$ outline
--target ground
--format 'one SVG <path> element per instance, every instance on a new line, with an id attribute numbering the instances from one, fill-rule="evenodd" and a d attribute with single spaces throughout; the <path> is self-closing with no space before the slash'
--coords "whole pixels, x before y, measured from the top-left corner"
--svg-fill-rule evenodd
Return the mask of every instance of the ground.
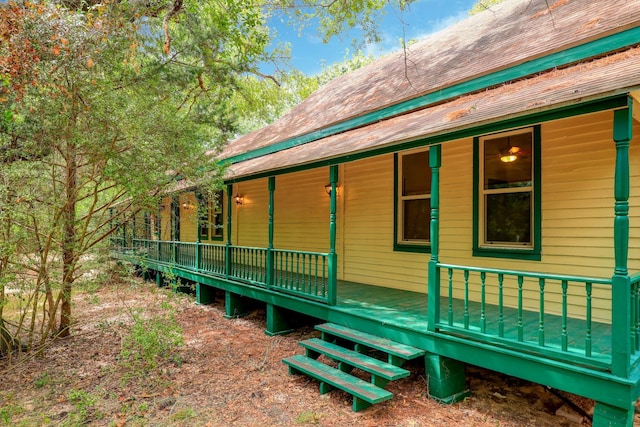
<path id="1" fill-rule="evenodd" d="M 311 325 L 284 336 L 270 337 L 264 334 L 265 325 L 264 310 L 257 310 L 241 319 L 224 319 L 223 297 L 210 306 L 195 305 L 193 296 L 178 294 L 140 279 L 115 279 L 98 288 L 75 293 L 73 309 L 77 317 L 73 337 L 53 342 L 41 356 L 0 360 L 0 423 L 7 425 L 62 425 L 137 426 L 141 425 L 200 426 L 413 426 L 574 426 L 591 424 L 587 415 L 593 410 L 593 402 L 500 374 L 471 367 L 467 371 L 467 381 L 471 395 L 461 403 L 443 406 L 426 397 L 425 368 L 418 363 L 408 365 L 413 375 L 406 379 L 390 383 L 387 388 L 395 394 L 393 399 L 357 413 L 351 412 L 351 398 L 339 390 L 320 396 L 317 382 L 306 377 L 289 375 L 280 359 L 303 351 L 296 343 L 316 334 Z M 165 337 L 181 328 L 184 344 L 176 350 L 166 349 L 157 340 L 156 332 Z"/>

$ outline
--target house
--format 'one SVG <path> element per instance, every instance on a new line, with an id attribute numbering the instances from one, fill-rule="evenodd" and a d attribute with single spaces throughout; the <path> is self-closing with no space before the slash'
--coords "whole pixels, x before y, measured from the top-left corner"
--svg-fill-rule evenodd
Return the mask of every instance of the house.
<path id="1" fill-rule="evenodd" d="M 412 357 L 424 357 L 431 397 L 453 403 L 465 395 L 464 366 L 469 363 L 596 400 L 593 425 L 633 425 L 634 403 L 640 395 L 640 79 L 640 2 L 626 0 L 560 1 L 510 0 L 327 84 L 277 122 L 231 142 L 215 160 L 228 163 L 225 191 L 207 199 L 192 187 L 165 199 L 152 226 L 139 226 L 115 252 L 130 259 L 133 247 L 159 281 L 167 273 L 196 283 L 198 302 L 209 303 L 217 290 L 224 290 L 227 316 L 240 315 L 255 301 L 266 305 L 268 335 L 289 332 L 297 312 L 331 323 L 319 326 L 325 342 L 347 336 L 357 353 L 382 341 L 393 367 Z M 341 377 L 299 357 L 287 361 L 292 373 L 302 372 L 320 379 L 322 393 L 338 385 Z M 355 411 L 390 397 L 356 384 L 353 391 Z M 331 343 L 304 343 L 309 359 L 328 351 Z M 372 383 L 382 389 L 391 376 L 372 373 Z M 341 360 L 345 372 L 358 363 Z"/>

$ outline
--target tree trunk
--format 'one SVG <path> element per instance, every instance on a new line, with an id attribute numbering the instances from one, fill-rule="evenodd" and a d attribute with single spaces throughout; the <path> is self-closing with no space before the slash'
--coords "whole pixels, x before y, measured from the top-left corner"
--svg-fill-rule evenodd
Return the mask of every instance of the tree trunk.
<path id="1" fill-rule="evenodd" d="M 74 97 L 74 103 L 72 109 L 72 114 L 70 123 L 70 131 L 67 137 L 65 151 L 65 193 L 66 201 L 62 217 L 63 218 L 62 255 L 63 266 L 61 310 L 59 336 L 66 337 L 70 335 L 70 328 L 72 320 L 71 311 L 71 295 L 77 258 L 76 225 L 77 185 L 77 149 L 73 134 L 77 117 L 77 97 Z"/>

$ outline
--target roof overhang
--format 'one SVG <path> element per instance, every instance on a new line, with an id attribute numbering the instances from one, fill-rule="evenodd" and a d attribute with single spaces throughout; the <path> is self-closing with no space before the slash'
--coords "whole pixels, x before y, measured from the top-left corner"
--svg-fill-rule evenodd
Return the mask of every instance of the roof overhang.
<path id="1" fill-rule="evenodd" d="M 636 47 L 591 61 L 547 72 L 533 77 L 465 96 L 437 105 L 428 107 L 287 149 L 230 165 L 225 176 L 226 181 L 231 182 L 261 176 L 275 175 L 288 171 L 344 162 L 357 158 L 370 156 L 416 146 L 440 143 L 472 135 L 476 132 L 488 133 L 511 127 L 524 126 L 527 120 L 531 123 L 545 121 L 558 116 L 547 113 L 614 97 L 625 97 L 629 94 L 637 99 L 640 89 L 640 47 Z M 600 108 L 612 108 L 622 105 L 604 103 Z"/>

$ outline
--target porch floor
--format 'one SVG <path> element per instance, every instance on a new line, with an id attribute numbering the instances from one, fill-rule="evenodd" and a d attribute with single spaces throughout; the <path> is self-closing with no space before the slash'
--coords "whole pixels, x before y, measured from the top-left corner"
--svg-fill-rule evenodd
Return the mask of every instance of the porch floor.
<path id="1" fill-rule="evenodd" d="M 390 325 L 419 332 L 427 331 L 428 322 L 427 315 L 427 294 L 344 281 L 338 281 L 338 301 L 334 309 Z M 518 309 L 505 307 L 503 311 L 503 336 L 499 339 L 539 346 L 540 336 L 540 317 L 538 312 L 523 310 L 522 315 L 523 338 L 520 342 L 518 338 Z M 605 362 L 611 358 L 611 325 L 592 321 L 590 334 L 591 358 Z M 568 317 L 566 327 L 568 348 L 567 355 L 584 356 L 589 338 L 587 321 Z M 562 316 L 544 313 L 544 346 L 552 350 L 562 351 Z M 497 305 L 485 304 L 486 334 L 499 338 L 499 311 Z M 469 301 L 468 307 L 469 315 L 469 328 L 459 332 L 480 333 L 481 303 Z M 464 300 L 454 298 L 452 306 L 454 315 L 452 325 L 455 329 L 460 330 L 464 328 Z M 440 303 L 440 314 L 441 324 L 448 324 L 448 299 L 442 296 Z M 449 332 L 456 335 L 456 330 Z"/>

